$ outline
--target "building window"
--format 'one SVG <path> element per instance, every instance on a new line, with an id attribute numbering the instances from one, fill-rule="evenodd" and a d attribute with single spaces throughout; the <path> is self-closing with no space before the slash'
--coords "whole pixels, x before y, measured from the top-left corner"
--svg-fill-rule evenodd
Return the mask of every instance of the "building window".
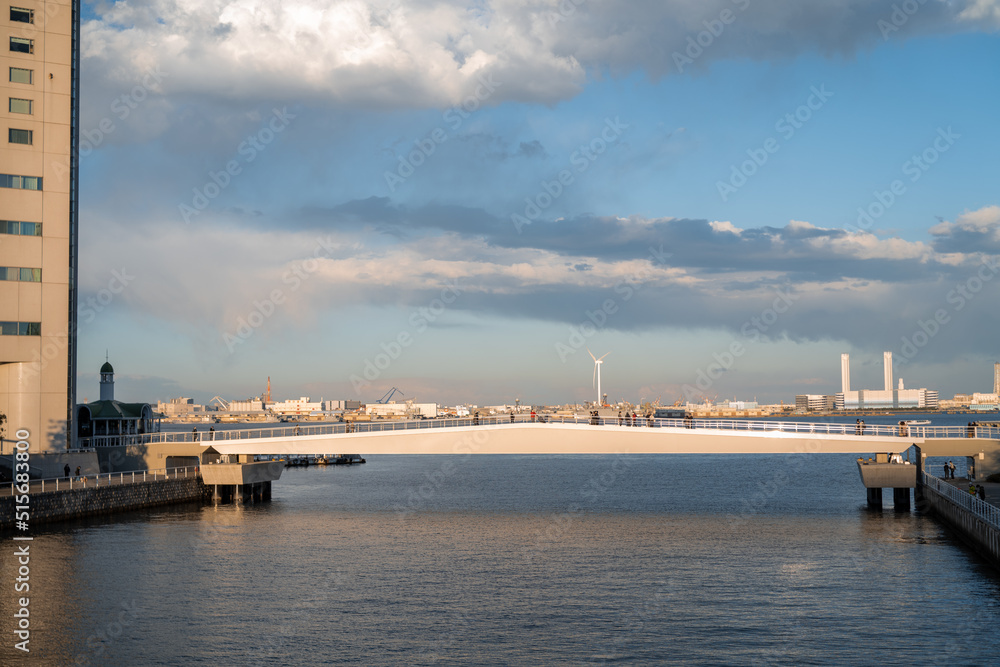
<path id="1" fill-rule="evenodd" d="M 24 68 L 10 67 L 9 70 L 9 81 L 14 83 L 33 84 L 33 70 Z"/>
<path id="2" fill-rule="evenodd" d="M 9 133 L 9 143 L 12 143 L 28 145 L 32 145 L 33 141 L 33 131 L 19 129 L 9 128 L 8 135 Z"/>
<path id="3" fill-rule="evenodd" d="M 0 220 L 0 234 L 32 236 L 41 236 L 41 223 L 17 221 L 12 221 Z"/>
<path id="4" fill-rule="evenodd" d="M 26 53 L 30 54 L 33 53 L 33 40 L 11 36 L 10 39 L 10 52 Z"/>
<path id="5" fill-rule="evenodd" d="M 16 98 L 9 98 L 9 111 L 13 113 L 32 114 L 33 105 L 31 100 Z"/>
<path id="6" fill-rule="evenodd" d="M 33 9 L 27 9 L 14 7 L 10 7 L 10 21 L 15 22 L 33 23 Z"/>
<path id="7" fill-rule="evenodd" d="M 16 189 L 35 190 L 42 190 L 42 177 L 0 174 L 0 187 Z"/>
<path id="8" fill-rule="evenodd" d="M 41 326 L 41 322 L 22 322 L 0 321 L 0 335 L 5 335 L 40 336 Z"/>
<path id="9" fill-rule="evenodd" d="M 4 267 L 0 267 L 0 280 L 27 282 L 41 282 L 41 268 Z"/>

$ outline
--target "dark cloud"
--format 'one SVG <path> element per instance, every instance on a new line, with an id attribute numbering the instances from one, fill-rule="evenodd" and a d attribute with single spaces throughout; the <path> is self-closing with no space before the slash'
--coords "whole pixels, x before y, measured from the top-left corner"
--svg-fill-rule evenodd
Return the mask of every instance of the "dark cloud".
<path id="1" fill-rule="evenodd" d="M 929 275 L 949 276 L 962 269 L 924 256 L 893 256 L 867 252 L 870 246 L 857 242 L 850 244 L 848 231 L 794 223 L 784 227 L 764 227 L 734 232 L 703 219 L 651 219 L 589 216 L 552 220 L 540 220 L 519 229 L 510 221 L 476 208 L 439 204 L 411 207 L 394 205 L 388 197 L 373 197 L 344 203 L 329 209 L 312 208 L 301 211 L 296 217 L 312 227 L 333 229 L 366 225 L 383 233 L 406 238 L 435 231 L 455 233 L 469 238 L 483 238 L 494 247 L 517 249 L 538 249 L 574 257 L 591 257 L 604 261 L 642 260 L 670 254 L 665 264 L 694 270 L 727 273 L 762 271 L 783 273 L 796 282 L 850 278 L 896 282 L 924 279 Z M 951 235 L 938 235 L 936 246 L 949 247 Z M 869 242 L 878 242 L 874 237 L 865 237 Z"/>

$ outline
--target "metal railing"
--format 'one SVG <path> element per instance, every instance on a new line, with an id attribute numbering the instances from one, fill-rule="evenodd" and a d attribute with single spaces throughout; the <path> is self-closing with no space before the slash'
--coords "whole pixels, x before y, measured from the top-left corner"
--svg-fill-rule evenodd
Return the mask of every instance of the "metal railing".
<path id="1" fill-rule="evenodd" d="M 691 419 L 656 419 L 637 417 L 635 421 L 626 418 L 548 415 L 538 415 L 534 421 L 538 423 L 583 424 L 608 426 L 704 429 L 758 432 L 772 432 L 919 438 L 961 438 L 970 437 L 1000 439 L 1000 428 L 984 426 L 970 428 L 965 426 L 882 425 L 847 423 L 791 422 L 764 420 Z M 214 431 L 168 432 L 124 436 L 97 436 L 81 440 L 81 444 L 94 447 L 163 443 L 197 442 L 203 444 L 249 439 L 282 438 L 358 433 L 378 433 L 425 429 L 520 424 L 532 421 L 527 415 L 517 415 L 513 423 L 508 416 L 473 417 L 415 420 L 382 420 L 370 422 L 345 422 L 252 429 L 235 429 Z"/>
<path id="2" fill-rule="evenodd" d="M 924 471 L 922 479 L 923 484 L 976 516 L 1000 531 L 1000 508 L 980 499 L 974 495 L 942 480 Z"/>
<path id="3" fill-rule="evenodd" d="M 32 494 L 77 489 L 137 483 L 152 481 L 198 477 L 200 473 L 200 466 L 170 468 L 104 473 L 65 477 L 60 477 L 30 480 L 28 493 Z M 0 495 L 7 495 L 8 489 L 11 494 L 21 494 L 16 488 L 23 485 L 16 482 L 10 482 L 9 487 L 0 490 Z"/>

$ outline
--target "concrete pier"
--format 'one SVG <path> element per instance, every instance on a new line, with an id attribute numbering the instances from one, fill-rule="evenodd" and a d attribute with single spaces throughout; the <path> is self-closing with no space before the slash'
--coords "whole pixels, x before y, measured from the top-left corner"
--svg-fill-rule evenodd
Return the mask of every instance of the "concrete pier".
<path id="1" fill-rule="evenodd" d="M 211 463 L 202 467 L 202 474 L 205 485 L 212 488 L 212 501 L 216 503 L 227 503 L 248 504 L 269 501 L 271 497 L 271 482 L 279 479 L 284 468 L 283 461 L 269 461 L 253 462 L 252 456 L 240 455 L 241 461 L 236 463 L 221 462 Z"/>
<path id="2" fill-rule="evenodd" d="M 961 488 L 930 475 L 924 474 L 919 489 L 920 509 L 933 515 L 953 530 L 958 537 L 985 558 L 995 567 L 1000 568 L 1000 507 L 991 502 L 980 500 Z M 967 484 L 968 480 L 956 480 L 961 484 Z"/>
<path id="3" fill-rule="evenodd" d="M 894 509 L 897 511 L 909 511 L 911 507 L 910 494 L 910 488 L 893 488 L 893 495 Z"/>

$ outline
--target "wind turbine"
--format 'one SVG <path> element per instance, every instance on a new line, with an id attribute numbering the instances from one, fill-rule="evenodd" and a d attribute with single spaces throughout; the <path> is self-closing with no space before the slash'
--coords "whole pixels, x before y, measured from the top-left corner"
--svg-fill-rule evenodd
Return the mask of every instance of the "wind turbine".
<path id="1" fill-rule="evenodd" d="M 610 352 L 597 359 L 589 349 L 586 349 L 594 361 L 595 365 L 593 382 L 596 386 L 597 392 L 597 405 L 601 406 L 600 368 L 603 361 L 602 361 Z"/>

